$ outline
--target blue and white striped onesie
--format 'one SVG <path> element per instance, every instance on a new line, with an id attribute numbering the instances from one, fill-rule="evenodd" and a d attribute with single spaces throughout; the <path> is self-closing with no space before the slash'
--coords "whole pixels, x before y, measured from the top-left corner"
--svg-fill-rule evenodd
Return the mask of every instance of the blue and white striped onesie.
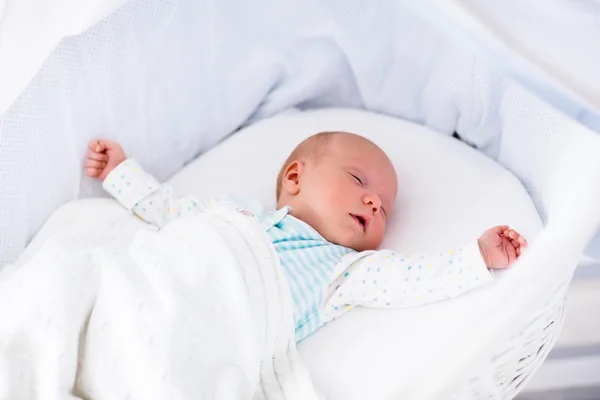
<path id="1" fill-rule="evenodd" d="M 264 228 L 278 255 L 280 263 L 288 282 L 293 300 L 296 341 L 300 341 L 326 323 L 357 306 L 389 308 L 416 306 L 456 296 L 492 279 L 481 256 L 476 240 L 461 248 L 432 255 L 403 256 L 390 250 L 366 251 L 360 252 L 328 242 L 309 225 L 291 215 L 292 209 L 286 206 L 278 210 L 267 210 L 259 202 L 223 196 L 206 202 L 200 202 L 192 196 L 174 198 L 170 188 L 160 184 L 132 159 L 128 159 L 114 169 L 104 181 L 103 187 L 123 205 L 146 222 L 162 227 L 173 219 L 193 215 L 216 204 L 241 212 L 257 219 Z"/>

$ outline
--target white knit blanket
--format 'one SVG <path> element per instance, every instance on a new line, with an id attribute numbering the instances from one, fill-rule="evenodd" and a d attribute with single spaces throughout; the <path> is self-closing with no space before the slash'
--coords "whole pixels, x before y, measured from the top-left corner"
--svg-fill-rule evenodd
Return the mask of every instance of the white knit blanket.
<path id="1" fill-rule="evenodd" d="M 219 209 L 174 222 L 161 231 L 140 228 L 142 224 L 112 202 L 97 200 L 79 210 L 94 210 L 94 214 L 81 213 L 68 224 L 48 235 L 43 245 L 28 260 L 0 271 L 0 399 L 53 399 L 80 398 L 100 400 L 135 399 L 312 399 L 318 397 L 307 372 L 297 353 L 294 342 L 291 298 L 274 251 L 264 232 L 255 221 L 239 213 Z"/>

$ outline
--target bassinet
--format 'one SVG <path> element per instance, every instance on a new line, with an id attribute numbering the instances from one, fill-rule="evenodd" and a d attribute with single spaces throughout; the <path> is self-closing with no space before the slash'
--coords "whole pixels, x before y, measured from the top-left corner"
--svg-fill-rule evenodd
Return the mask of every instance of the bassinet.
<path id="1" fill-rule="evenodd" d="M 239 128 L 292 106 L 307 108 L 338 106 L 362 108 L 415 121 L 450 135 L 454 132 L 518 176 L 533 199 L 546 226 L 516 272 L 488 293 L 486 302 L 475 306 L 469 334 L 441 340 L 415 365 L 411 398 L 512 398 L 549 353 L 561 328 L 566 290 L 577 262 L 600 223 L 600 140 L 590 128 L 598 128 L 598 81 L 590 72 L 600 70 L 597 56 L 582 50 L 572 57 L 590 54 L 590 63 L 581 69 L 542 68 L 557 55 L 533 51 L 531 40 L 520 47 L 497 38 L 503 27 L 492 15 L 499 10 L 474 2 L 437 4 L 440 8 L 390 1 L 368 3 L 258 2 L 135 0 L 124 2 L 70 2 L 66 0 L 52 5 L 36 1 L 5 3 L 0 15 L 0 111 L 0 184 L 3 189 L 0 199 L 0 263 L 13 262 L 52 211 L 69 200 L 101 194 L 99 188 L 80 178 L 80 161 L 88 140 L 102 132 L 140 151 L 137 158 L 162 180 L 170 176 L 190 160 Z M 599 14 L 581 19 L 581 10 L 555 4 L 586 29 L 587 36 L 574 38 L 593 50 L 600 42 L 591 40 Z M 544 265 L 548 274 L 535 276 L 526 265 Z M 478 315 L 497 314 L 491 323 L 476 324 Z M 467 11 L 481 12 L 482 19 L 470 19 Z M 41 17 L 32 10 L 52 12 Z"/>

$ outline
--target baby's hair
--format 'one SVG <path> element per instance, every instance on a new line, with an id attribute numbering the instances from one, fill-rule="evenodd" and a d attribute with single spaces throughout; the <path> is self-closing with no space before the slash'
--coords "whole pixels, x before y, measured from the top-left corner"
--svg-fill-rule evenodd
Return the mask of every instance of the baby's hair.
<path id="1" fill-rule="evenodd" d="M 278 201 L 281 193 L 283 175 L 285 170 L 289 164 L 295 160 L 305 161 L 310 158 L 315 159 L 321 155 L 331 140 L 335 135 L 347 133 L 346 132 L 332 131 L 321 132 L 309 137 L 296 146 L 296 147 L 288 157 L 281 168 L 277 177 L 276 194 L 276 198 Z"/>

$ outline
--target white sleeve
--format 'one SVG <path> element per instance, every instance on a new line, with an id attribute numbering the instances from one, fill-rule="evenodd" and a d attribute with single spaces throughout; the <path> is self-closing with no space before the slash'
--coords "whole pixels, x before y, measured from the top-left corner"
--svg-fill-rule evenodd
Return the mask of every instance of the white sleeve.
<path id="1" fill-rule="evenodd" d="M 128 159 L 116 167 L 106 178 L 103 183 L 103 188 L 124 206 L 145 221 L 162 228 L 169 222 L 180 217 L 197 214 L 207 206 L 202 204 L 193 196 L 174 197 L 171 188 L 167 185 L 162 185 L 152 176 L 144 171 L 134 159 Z"/>
<path id="2" fill-rule="evenodd" d="M 325 299 L 326 312 L 330 315 L 350 310 L 353 306 L 361 306 L 379 308 L 395 308 L 422 305 L 454 297 L 492 280 L 492 276 L 481 256 L 477 240 L 461 248 L 431 255 L 421 255 L 405 256 L 390 250 L 381 250 L 374 252 L 364 252 L 362 257 L 353 259 L 343 270 L 339 270 L 338 276 L 330 286 Z"/>

